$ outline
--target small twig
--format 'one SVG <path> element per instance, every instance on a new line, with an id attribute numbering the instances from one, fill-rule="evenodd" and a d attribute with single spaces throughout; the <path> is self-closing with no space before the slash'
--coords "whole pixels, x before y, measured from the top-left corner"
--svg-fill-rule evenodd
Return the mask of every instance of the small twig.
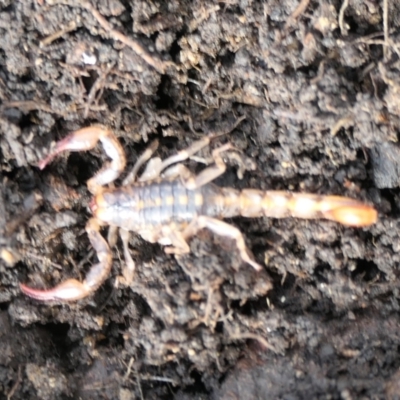
<path id="1" fill-rule="evenodd" d="M 400 56 L 400 45 L 393 42 L 389 36 L 388 43 L 386 43 L 384 39 L 382 40 L 363 40 L 362 38 L 357 42 L 363 43 L 369 45 L 380 45 L 394 50 L 398 56 L 399 58 Z"/>
<path id="2" fill-rule="evenodd" d="M 310 113 L 306 114 L 307 113 L 294 112 L 290 110 L 286 110 L 277 108 L 273 110 L 272 114 L 277 117 L 283 118 L 287 118 L 296 121 L 311 123 L 326 125 L 327 121 L 324 119 L 312 116 Z"/>
<path id="3" fill-rule="evenodd" d="M 43 39 L 39 42 L 39 46 L 42 48 L 49 45 L 50 44 L 61 37 L 65 34 L 73 31 L 77 28 L 77 24 L 76 21 L 73 21 L 69 23 L 69 25 L 50 35 Z"/>
<path id="4" fill-rule="evenodd" d="M 58 270 L 62 270 L 63 268 L 61 265 L 51 261 L 46 257 L 39 255 L 29 250 L 25 251 L 24 249 L 22 252 L 21 250 L 21 255 L 24 257 L 33 259 L 42 263 L 43 264 L 49 265 Z"/>
<path id="5" fill-rule="evenodd" d="M 342 117 L 330 128 L 330 132 L 331 136 L 335 136 L 339 131 L 342 128 L 348 125 L 350 125 L 354 123 L 354 115 L 351 113 L 349 113 L 349 114 Z"/>
<path id="6" fill-rule="evenodd" d="M 14 384 L 7 395 L 7 400 L 9 400 L 12 398 L 16 391 L 21 381 L 21 376 L 22 366 L 20 365 L 19 364 L 18 369 L 17 378 Z"/>
<path id="7" fill-rule="evenodd" d="M 158 71 L 159 73 L 164 74 L 166 69 L 168 65 L 175 65 L 171 62 L 164 62 L 152 56 L 143 46 L 133 39 L 126 36 L 122 33 L 114 29 L 112 26 L 99 12 L 89 1 L 85 1 L 81 3 L 80 2 L 80 6 L 88 10 L 93 16 L 105 31 L 114 39 L 119 41 L 128 46 L 140 57 L 147 63 Z"/>
<path id="8" fill-rule="evenodd" d="M 178 384 L 176 381 L 170 378 L 167 378 L 159 376 L 144 375 L 140 375 L 140 379 L 144 381 L 156 381 L 161 382 L 170 383 L 175 386 L 179 385 Z"/>
<path id="9" fill-rule="evenodd" d="M 375 32 L 358 38 L 357 38 L 351 41 L 350 43 L 366 43 L 366 41 L 374 39 L 378 37 L 383 36 L 383 33 L 381 32 Z"/>
<path id="10" fill-rule="evenodd" d="M 258 341 L 261 345 L 275 353 L 277 352 L 275 348 L 270 344 L 267 341 L 267 340 L 260 335 L 254 334 L 249 332 L 245 333 L 241 333 L 233 334 L 229 331 L 229 338 L 233 340 L 239 340 L 252 339 Z"/>
<path id="11" fill-rule="evenodd" d="M 225 129 L 222 130 L 214 131 L 209 132 L 209 136 L 213 137 L 211 138 L 216 138 L 230 134 L 233 130 L 235 130 L 242 121 L 246 119 L 246 116 L 244 115 L 236 119 L 236 121 L 231 125 Z"/>
<path id="12" fill-rule="evenodd" d="M 136 376 L 137 384 L 140 396 L 140 399 L 143 400 L 144 400 L 143 394 L 140 381 L 141 378 L 137 370 L 135 370 L 136 374 L 135 374 Z"/>
<path id="13" fill-rule="evenodd" d="M 124 382 L 128 379 L 130 374 L 131 374 L 132 366 L 134 362 L 134 357 L 131 357 L 128 363 L 127 370 L 125 374 L 124 375 L 123 380 Z"/>
<path id="14" fill-rule="evenodd" d="M 325 62 L 326 61 L 322 60 L 318 67 L 318 72 L 316 76 L 310 80 L 310 84 L 314 85 L 318 83 L 323 77 L 325 70 Z"/>
<path id="15" fill-rule="evenodd" d="M 16 108 L 26 112 L 34 110 L 38 110 L 50 113 L 57 113 L 57 111 L 55 111 L 49 106 L 45 103 L 38 100 L 28 100 L 26 101 L 14 101 L 6 102 L 1 106 L 0 110 L 12 108 Z M 64 115 L 60 113 L 59 113 L 57 114 Z"/>
<path id="16" fill-rule="evenodd" d="M 106 70 L 102 71 L 100 75 L 92 86 L 89 92 L 85 106 L 84 113 L 84 118 L 86 119 L 88 115 L 89 111 L 90 108 L 94 100 L 96 93 L 102 89 L 103 89 L 108 75 L 115 65 L 111 64 Z"/>
<path id="17" fill-rule="evenodd" d="M 310 2 L 310 0 L 301 0 L 297 7 L 296 8 L 291 14 L 286 21 L 284 29 L 287 30 L 292 23 L 294 22 L 304 13 L 308 6 Z"/>
<path id="18" fill-rule="evenodd" d="M 349 4 L 349 0 L 344 0 L 340 9 L 339 16 L 339 21 L 338 21 L 342 36 L 347 36 L 347 29 L 345 26 L 344 19 L 344 15 L 347 8 Z"/>
<path id="19" fill-rule="evenodd" d="M 388 18 L 388 2 L 387 0 L 383 0 L 383 18 L 384 38 L 384 47 L 383 45 L 384 60 L 386 61 L 388 56 L 389 42 L 389 37 Z"/>

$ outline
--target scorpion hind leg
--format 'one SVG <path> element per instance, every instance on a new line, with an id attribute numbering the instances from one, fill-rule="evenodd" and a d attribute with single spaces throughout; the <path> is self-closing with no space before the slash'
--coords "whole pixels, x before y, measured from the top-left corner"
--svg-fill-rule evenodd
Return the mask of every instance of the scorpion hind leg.
<path id="1" fill-rule="evenodd" d="M 61 283 L 52 289 L 47 290 L 43 290 L 31 288 L 23 284 L 20 284 L 21 291 L 26 295 L 32 298 L 42 301 L 75 301 L 86 297 L 93 293 L 107 278 L 111 270 L 112 264 L 112 258 L 111 251 L 105 239 L 101 236 L 98 223 L 94 218 L 87 222 L 86 229 L 89 239 L 96 252 L 99 262 L 91 267 L 84 281 L 80 282 L 74 279 L 70 279 Z"/>
<path id="2" fill-rule="evenodd" d="M 260 271 L 263 267 L 253 260 L 249 253 L 249 251 L 246 246 L 244 238 L 240 230 L 233 226 L 225 222 L 209 217 L 204 216 L 200 216 L 195 219 L 192 222 L 186 229 L 182 236 L 186 239 L 195 235 L 197 231 L 206 228 L 210 230 L 214 233 L 220 236 L 228 237 L 236 241 L 236 245 L 242 259 L 246 263 L 252 266 L 256 271 Z"/>

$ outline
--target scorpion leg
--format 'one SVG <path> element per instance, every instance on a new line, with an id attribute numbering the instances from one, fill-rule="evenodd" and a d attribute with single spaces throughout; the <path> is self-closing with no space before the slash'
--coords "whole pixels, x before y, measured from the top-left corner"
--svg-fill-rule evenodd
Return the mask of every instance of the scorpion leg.
<path id="1" fill-rule="evenodd" d="M 162 173 L 161 177 L 164 179 L 169 179 L 180 178 L 184 181 L 186 181 L 192 178 L 193 176 L 192 172 L 185 166 L 182 164 L 178 164 L 169 168 Z"/>
<path id="2" fill-rule="evenodd" d="M 162 244 L 163 240 L 171 246 L 163 248 L 166 254 L 173 254 L 177 255 L 186 254 L 190 252 L 190 248 L 182 232 L 176 231 L 171 227 L 167 227 L 162 229 L 162 238 L 158 242 Z"/>
<path id="3" fill-rule="evenodd" d="M 139 232 L 140 236 L 145 240 L 151 243 L 158 243 L 164 246 L 171 246 L 165 248 L 164 251 L 168 254 L 185 254 L 190 252 L 190 248 L 182 232 L 176 230 L 176 227 L 172 226 L 165 226 L 159 227 L 155 229 L 149 230 L 143 230 Z"/>
<path id="4" fill-rule="evenodd" d="M 186 180 L 185 185 L 188 189 L 195 189 L 200 187 L 214 180 L 221 175 L 226 171 L 226 165 L 221 156 L 222 153 L 232 149 L 232 144 L 228 143 L 212 151 L 212 156 L 214 160 L 214 164 L 201 171 L 197 176 L 193 176 Z"/>
<path id="5" fill-rule="evenodd" d="M 159 177 L 161 174 L 161 172 L 171 165 L 177 163 L 182 162 L 189 158 L 208 145 L 213 137 L 208 136 L 192 143 L 192 145 L 185 149 L 178 152 L 178 153 L 167 158 L 157 165 L 153 165 L 151 171 L 146 169 L 146 176 L 145 180 L 152 180 Z"/>
<path id="6" fill-rule="evenodd" d="M 115 285 L 117 287 L 120 285 L 129 286 L 133 280 L 135 269 L 135 263 L 130 254 L 129 247 L 129 238 L 130 232 L 124 229 L 120 229 L 119 232 L 123 245 L 124 253 L 124 257 L 126 265 L 123 267 L 122 275 L 117 277 Z"/>
<path id="7" fill-rule="evenodd" d="M 40 161 L 38 165 L 41 170 L 57 155 L 65 151 L 86 151 L 94 148 L 100 140 L 106 153 L 110 157 L 112 161 L 104 166 L 95 176 L 88 180 L 87 184 L 91 193 L 96 193 L 99 187 L 110 183 L 117 179 L 125 167 L 126 161 L 124 151 L 121 145 L 113 133 L 108 129 L 97 126 L 91 126 L 76 131 L 72 133 L 65 138 L 56 143 L 55 147 L 46 158 Z"/>
<path id="8" fill-rule="evenodd" d="M 188 159 L 205 147 L 208 146 L 213 139 L 227 134 L 237 127 L 245 118 L 245 116 L 241 116 L 243 117 L 238 118 L 235 122 L 228 130 L 211 134 L 199 140 L 194 142 L 187 148 L 180 151 L 176 154 L 169 157 L 163 161 L 160 165 L 158 170 L 155 169 L 153 177 L 148 180 L 153 179 L 160 176 L 161 172 L 171 165 L 177 163 L 182 162 Z M 231 144 L 228 144 L 213 151 L 213 156 L 215 162 L 215 154 L 217 154 L 232 148 Z M 221 172 L 215 176 L 220 176 L 223 172 Z M 211 181 L 211 180 L 207 181 L 206 183 Z"/>
<path id="9" fill-rule="evenodd" d="M 154 157 L 149 160 L 143 173 L 138 180 L 141 182 L 151 181 L 152 180 L 159 177 L 158 173 L 159 173 L 162 162 L 161 158 L 157 157 Z"/>
<path id="10" fill-rule="evenodd" d="M 141 155 L 137 160 L 134 166 L 131 171 L 124 180 L 122 184 L 123 184 L 123 186 L 129 185 L 135 182 L 136 181 L 136 177 L 139 170 L 146 162 L 150 160 L 151 157 L 158 147 L 159 143 L 158 140 L 154 140 Z M 139 180 L 142 180 L 142 176 L 141 179 Z"/>
<path id="11" fill-rule="evenodd" d="M 28 296 L 41 301 L 75 301 L 87 297 L 97 289 L 107 278 L 111 270 L 112 264 L 112 256 L 111 251 L 106 241 L 100 233 L 100 228 L 98 222 L 93 218 L 88 221 L 86 226 L 86 230 L 91 244 L 96 252 L 99 262 L 91 267 L 83 282 L 73 279 L 66 280 L 52 289 L 46 290 L 33 289 L 23 284 L 20 284 L 21 291 Z"/>
<path id="12" fill-rule="evenodd" d="M 192 190 L 200 187 L 214 180 L 225 172 L 226 166 L 221 156 L 222 153 L 232 148 L 231 144 L 227 144 L 213 150 L 212 154 L 215 164 L 205 169 L 196 176 L 185 166 L 182 164 L 177 164 L 170 167 L 160 174 L 162 178 L 167 179 L 181 178 L 186 187 Z M 150 178 L 154 179 L 155 175 Z"/>
<path id="13" fill-rule="evenodd" d="M 226 171 L 226 165 L 221 156 L 221 153 L 225 152 L 231 149 L 232 145 L 228 143 L 220 147 L 213 150 L 212 155 L 215 164 L 208 167 L 195 176 L 182 164 L 178 164 L 167 169 L 162 175 L 165 178 L 171 178 L 180 177 L 185 185 L 188 189 L 193 190 L 202 186 L 214 180 L 221 175 Z"/>
<path id="14" fill-rule="evenodd" d="M 263 268 L 251 258 L 249 254 L 249 251 L 246 246 L 244 238 L 240 230 L 233 226 L 222 221 L 212 218 L 204 216 L 199 216 L 191 222 L 188 226 L 184 231 L 182 235 L 185 240 L 195 235 L 200 229 L 206 228 L 218 235 L 228 237 L 236 241 L 236 244 L 240 254 L 242 260 L 250 265 L 256 270 L 258 271 Z"/>

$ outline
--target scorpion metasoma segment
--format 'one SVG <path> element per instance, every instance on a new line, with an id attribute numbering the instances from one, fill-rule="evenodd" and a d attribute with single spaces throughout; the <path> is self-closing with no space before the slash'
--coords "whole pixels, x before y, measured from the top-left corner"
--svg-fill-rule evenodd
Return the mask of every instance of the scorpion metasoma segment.
<path id="1" fill-rule="evenodd" d="M 71 278 L 48 290 L 39 290 L 21 284 L 21 291 L 32 298 L 44 301 L 72 301 L 84 298 L 94 292 L 107 278 L 112 268 L 112 257 L 110 246 L 115 243 L 118 228 L 122 239 L 126 265 L 121 276 L 117 278 L 117 283 L 129 285 L 133 278 L 135 266 L 128 249 L 129 231 L 134 231 L 150 242 L 170 246 L 165 248 L 166 253 L 183 254 L 189 252 L 188 239 L 201 229 L 208 228 L 216 234 L 228 237 L 235 241 L 242 260 L 257 270 L 263 268 L 250 257 L 241 232 L 236 228 L 222 221 L 222 219 L 237 216 L 252 218 L 264 216 L 276 218 L 292 217 L 303 218 L 324 218 L 350 226 L 361 227 L 373 224 L 377 219 L 377 213 L 374 208 L 359 201 L 344 197 L 249 189 L 240 190 L 219 187 L 211 182 L 226 170 L 222 155 L 236 154 L 235 161 L 239 160 L 238 153 L 228 152 L 233 148 L 228 143 L 212 151 L 213 163 L 195 177 L 181 162 L 191 157 L 208 144 L 213 137 L 209 135 L 163 161 L 159 157 L 151 158 L 158 144 L 155 140 L 138 160 L 130 173 L 119 188 L 104 187 L 119 177 L 126 165 L 125 155 L 122 146 L 111 131 L 103 127 L 91 126 L 74 132 L 59 142 L 46 158 L 38 164 L 42 170 L 56 155 L 64 151 L 83 151 L 92 149 L 100 141 L 111 160 L 87 184 L 94 197 L 89 205 L 93 215 L 85 227 L 91 244 L 95 250 L 99 262 L 91 267 L 83 282 Z M 108 243 L 100 233 L 100 226 L 110 225 Z M 136 180 L 137 172 L 148 161 L 144 173 Z"/>

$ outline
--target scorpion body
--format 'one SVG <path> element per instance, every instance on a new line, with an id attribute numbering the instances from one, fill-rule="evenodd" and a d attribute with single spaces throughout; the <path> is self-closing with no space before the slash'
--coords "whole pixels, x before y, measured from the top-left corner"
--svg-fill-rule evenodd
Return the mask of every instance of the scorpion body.
<path id="1" fill-rule="evenodd" d="M 229 187 L 220 187 L 212 183 L 190 190 L 178 179 L 170 180 L 160 180 L 140 183 L 115 189 L 108 189 L 95 196 L 91 205 L 91 209 L 94 216 L 105 224 L 122 228 L 136 232 L 161 226 L 174 224 L 174 228 L 178 230 L 184 229 L 191 221 L 200 216 L 205 216 L 220 219 L 242 216 L 247 218 L 266 217 L 280 218 L 295 217 L 305 219 L 328 219 L 348 225 L 359 226 L 363 221 L 359 221 L 360 213 L 364 214 L 370 207 L 352 199 L 335 196 L 329 196 L 329 205 L 326 201 L 327 196 L 279 191 L 265 191 L 254 189 L 237 190 Z M 333 208 L 332 203 L 336 200 L 340 208 Z"/>
<path id="2" fill-rule="evenodd" d="M 206 228 L 217 234 L 234 240 L 242 260 L 258 271 L 262 268 L 250 255 L 241 232 L 235 227 L 226 223 L 222 219 L 238 216 L 251 218 L 263 216 L 277 218 L 294 217 L 312 219 L 324 218 L 350 226 L 361 227 L 373 224 L 377 218 L 377 212 L 373 207 L 353 199 L 337 196 L 327 196 L 279 191 L 263 191 L 255 189 L 237 190 L 233 188 L 216 186 L 212 181 L 225 172 L 226 166 L 221 154 L 233 149 L 227 144 L 212 150 L 213 163 L 197 175 L 193 175 L 182 163 L 208 144 L 213 137 L 208 136 L 194 143 L 189 147 L 166 159 L 151 158 L 158 145 L 155 141 L 137 161 L 131 172 L 119 188 L 105 186 L 116 180 L 125 168 L 126 162 L 123 148 L 112 132 L 102 127 L 92 126 L 74 132 L 59 142 L 46 158 L 39 162 L 39 167 L 43 168 L 58 154 L 65 151 L 79 151 L 90 150 L 100 141 L 111 161 L 86 183 L 94 196 L 90 204 L 93 216 L 85 227 L 90 241 L 96 252 L 99 262 L 91 267 L 83 282 L 73 279 L 66 280 L 50 290 L 39 290 L 21 284 L 21 290 L 30 297 L 44 301 L 73 301 L 86 297 L 99 287 L 109 275 L 112 265 L 112 256 L 110 244 L 115 244 L 115 229 L 119 230 L 123 244 L 126 264 L 122 276 L 117 278 L 117 283 L 129 285 L 133 279 L 135 264 L 130 255 L 128 244 L 130 231 L 136 232 L 149 242 L 166 245 L 166 253 L 184 254 L 190 251 L 187 241 L 201 229 Z M 109 244 L 100 233 L 100 226 L 110 226 L 111 234 Z M 136 174 L 146 162 L 148 166 L 138 180 Z"/>

